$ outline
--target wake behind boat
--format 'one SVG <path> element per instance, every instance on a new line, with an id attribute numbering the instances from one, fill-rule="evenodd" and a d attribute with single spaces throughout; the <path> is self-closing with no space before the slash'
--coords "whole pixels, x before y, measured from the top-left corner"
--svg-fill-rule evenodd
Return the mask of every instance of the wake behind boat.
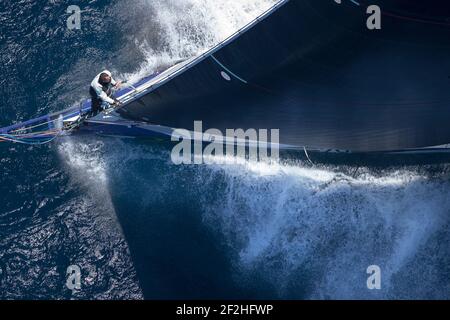
<path id="1" fill-rule="evenodd" d="M 118 92 L 117 97 L 123 106 L 116 110 L 109 110 L 89 119 L 90 102 L 54 114 L 0 129 L 0 139 L 26 143 L 46 143 L 62 135 L 94 133 L 104 135 L 135 137 L 170 137 L 174 128 L 193 129 L 194 120 L 202 120 L 205 127 L 223 129 L 232 128 L 279 128 L 281 148 L 302 150 L 316 153 L 389 154 L 393 155 L 430 154 L 445 154 L 449 152 L 450 129 L 446 122 L 450 115 L 450 47 L 448 40 L 450 29 L 445 13 L 446 7 L 427 9 L 427 15 L 423 17 L 424 5 L 413 4 L 409 1 L 348 1 L 338 5 L 335 1 L 285 0 L 279 2 L 270 9 L 215 47 L 201 55 L 179 63 L 160 73 L 151 75 Z M 366 29 L 367 7 L 376 4 L 383 9 L 383 29 L 374 31 Z"/>

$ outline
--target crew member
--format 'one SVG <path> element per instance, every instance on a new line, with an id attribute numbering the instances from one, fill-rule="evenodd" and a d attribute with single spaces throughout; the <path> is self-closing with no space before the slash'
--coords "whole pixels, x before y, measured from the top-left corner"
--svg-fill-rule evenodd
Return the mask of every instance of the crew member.
<path id="1" fill-rule="evenodd" d="M 90 88 L 90 94 L 92 99 L 91 112 L 94 115 L 98 114 L 101 111 L 110 108 L 111 106 L 116 107 L 120 105 L 119 101 L 113 97 L 113 88 L 116 89 L 120 88 L 122 82 L 113 80 L 111 73 L 107 70 L 105 70 L 97 75 L 92 82 Z"/>

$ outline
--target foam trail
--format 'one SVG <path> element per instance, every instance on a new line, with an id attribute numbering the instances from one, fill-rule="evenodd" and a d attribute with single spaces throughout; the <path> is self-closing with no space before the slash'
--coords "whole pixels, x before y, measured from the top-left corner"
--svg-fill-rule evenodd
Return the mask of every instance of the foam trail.
<path id="1" fill-rule="evenodd" d="M 73 139 L 69 138 L 58 144 L 58 152 L 65 165 L 66 169 L 72 180 L 72 182 L 84 188 L 86 193 L 86 198 L 95 203 L 98 209 L 96 213 L 101 213 L 100 218 L 109 221 L 113 222 L 112 228 L 117 228 L 122 234 L 122 231 L 116 215 L 113 203 L 108 188 L 107 166 L 109 165 L 105 156 L 105 144 L 101 141 L 85 141 L 81 139 Z"/>
<path id="2" fill-rule="evenodd" d="M 140 9 L 131 12 L 124 22 L 125 26 L 128 21 L 133 21 L 132 25 L 128 26 L 127 33 L 131 35 L 126 50 L 129 52 L 138 51 L 142 56 L 143 61 L 137 70 L 123 74 L 123 78 L 134 80 L 178 61 L 200 54 L 226 38 L 275 4 L 277 0 L 169 0 L 151 0 L 141 0 L 135 7 Z M 120 5 L 117 10 L 122 10 Z"/>
<path id="3" fill-rule="evenodd" d="M 448 223 L 447 213 L 450 202 L 447 190 L 450 185 L 440 179 L 431 179 L 413 170 L 390 171 L 378 176 L 368 171 L 356 178 L 350 177 L 338 172 L 340 168 L 305 168 L 298 165 L 271 165 L 256 163 L 209 166 L 214 176 L 209 181 L 225 180 L 226 189 L 217 191 L 223 195 L 212 200 L 210 195 L 204 197 L 205 220 L 222 234 L 235 256 L 236 267 L 244 280 L 254 273 L 260 274 L 277 288 L 279 297 L 310 298 L 344 298 L 371 299 L 408 296 L 408 286 L 426 286 L 426 280 L 420 270 L 426 268 L 428 272 L 439 274 L 439 265 L 423 265 L 420 256 L 430 254 L 438 254 L 432 244 L 437 233 L 446 231 L 444 226 Z M 366 286 L 366 268 L 373 264 L 381 266 L 383 274 L 383 290 L 378 292 L 368 290 Z M 445 288 L 441 285 L 434 289 L 437 296 L 445 296 Z M 424 290 L 417 289 L 413 297 L 426 297 Z M 415 279 L 409 282 L 408 276 L 414 275 Z M 439 279 L 437 275 L 430 280 L 435 282 Z M 202 175 L 199 182 L 204 180 Z"/>
<path id="4" fill-rule="evenodd" d="M 60 154 L 68 165 L 70 166 L 70 170 L 73 174 L 74 178 L 80 182 L 84 182 L 88 181 L 92 183 L 97 184 L 103 189 L 106 187 L 107 179 L 105 169 L 105 162 L 101 157 L 104 144 L 102 141 L 95 141 L 87 142 L 77 141 L 69 139 L 65 139 L 58 147 Z"/>

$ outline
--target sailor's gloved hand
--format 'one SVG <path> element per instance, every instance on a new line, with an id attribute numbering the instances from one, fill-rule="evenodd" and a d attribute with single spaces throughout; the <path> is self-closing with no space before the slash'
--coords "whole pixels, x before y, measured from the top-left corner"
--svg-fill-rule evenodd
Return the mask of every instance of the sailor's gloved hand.
<path id="1" fill-rule="evenodd" d="M 116 108 L 121 106 L 121 102 L 119 100 L 115 99 L 113 104 L 113 108 L 114 106 Z"/>

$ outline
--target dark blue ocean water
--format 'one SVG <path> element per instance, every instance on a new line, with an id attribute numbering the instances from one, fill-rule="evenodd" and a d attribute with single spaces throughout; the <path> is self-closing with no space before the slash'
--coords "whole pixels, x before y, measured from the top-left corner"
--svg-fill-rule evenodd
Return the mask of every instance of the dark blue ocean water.
<path id="1" fill-rule="evenodd" d="M 408 167 L 385 170 L 359 169 L 357 176 L 350 175 L 351 168 L 307 165 L 290 158 L 280 165 L 243 162 L 194 166 L 176 166 L 171 163 L 169 147 L 159 143 L 89 136 L 65 138 L 47 146 L 31 147 L 0 142 L 0 298 L 17 299 L 266 298 L 356 298 L 369 299 L 392 298 L 448 298 L 450 290 L 450 185 L 447 165 L 432 171 Z M 51 1 L 8 0 L 0 3 L 0 126 L 65 108 L 85 98 L 90 80 L 104 68 L 109 68 L 122 79 L 139 76 L 196 52 L 224 35 L 230 27 L 242 23 L 270 0 L 220 2 L 187 0 L 165 1 L 69 1 L 82 8 L 82 30 L 68 31 L 66 25 L 68 3 Z M 66 286 L 66 268 L 77 264 L 81 270 L 81 290 L 73 293 Z M 379 265 L 382 271 L 382 290 L 367 290 L 368 265 Z M 243 8 L 243 14 L 236 13 L 236 8 Z"/>

